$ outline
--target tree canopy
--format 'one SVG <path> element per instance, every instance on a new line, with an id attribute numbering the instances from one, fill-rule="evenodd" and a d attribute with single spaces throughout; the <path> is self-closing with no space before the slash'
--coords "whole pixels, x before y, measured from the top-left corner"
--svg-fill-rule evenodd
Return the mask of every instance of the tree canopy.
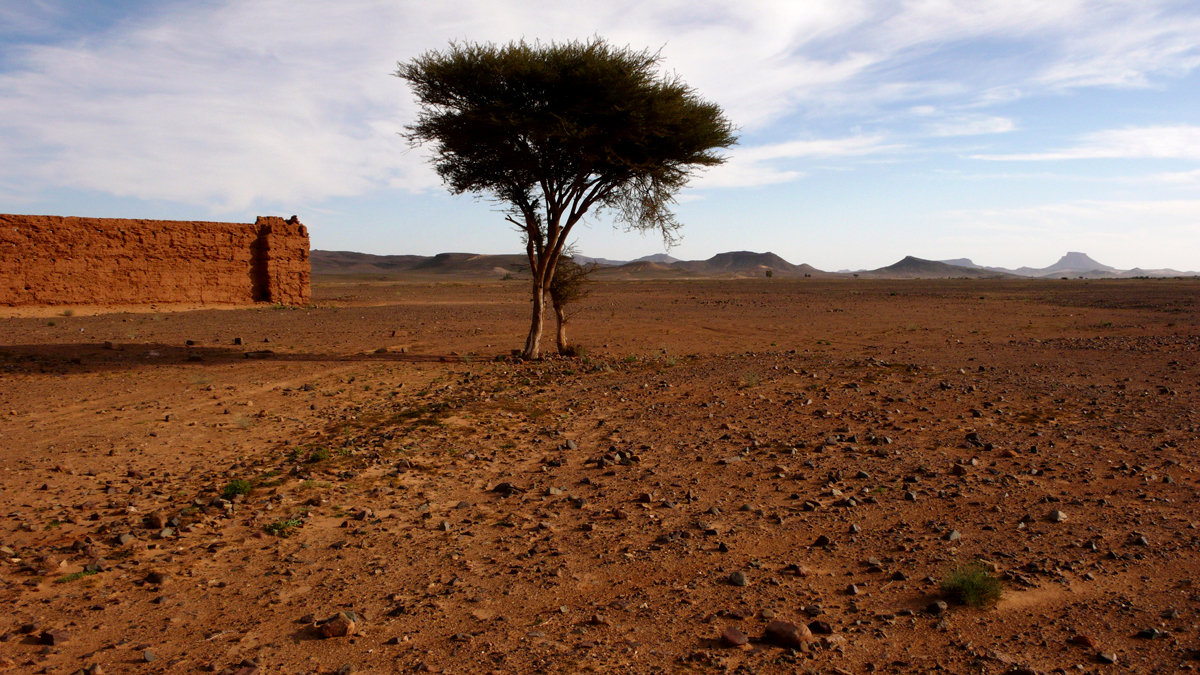
<path id="1" fill-rule="evenodd" d="M 679 226 L 669 206 L 695 170 L 724 162 L 718 150 L 735 144 L 734 128 L 717 104 L 705 101 L 676 76 L 659 74 L 660 54 L 612 46 L 600 38 L 562 43 L 453 44 L 445 51 L 431 51 L 400 65 L 396 74 L 410 84 L 421 106 L 416 121 L 407 128 L 410 143 L 432 145 L 434 167 L 453 194 L 474 193 L 489 196 L 504 206 L 506 217 L 524 236 L 533 277 L 534 317 L 524 356 L 538 358 L 545 293 L 569 233 L 590 209 L 607 209 L 628 229 L 659 232 L 669 245 L 675 240 Z"/>

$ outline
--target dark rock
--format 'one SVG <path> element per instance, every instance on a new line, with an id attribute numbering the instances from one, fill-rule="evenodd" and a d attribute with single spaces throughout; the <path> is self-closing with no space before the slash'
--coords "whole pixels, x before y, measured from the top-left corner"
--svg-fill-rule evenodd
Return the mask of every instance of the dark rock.
<path id="1" fill-rule="evenodd" d="M 729 575 L 729 581 L 733 586 L 744 587 L 749 585 L 749 580 L 745 572 L 738 570 Z"/>
<path id="2" fill-rule="evenodd" d="M 747 644 L 750 639 L 736 628 L 732 627 L 727 627 L 722 630 L 720 638 L 723 645 L 730 647 L 735 647 Z"/>
<path id="3" fill-rule="evenodd" d="M 66 630 L 60 629 L 44 631 L 40 636 L 40 642 L 44 645 L 59 646 L 70 640 L 70 635 Z"/>
<path id="4" fill-rule="evenodd" d="M 783 647 L 798 649 L 803 649 L 812 639 L 812 634 L 807 626 L 795 624 L 783 621 L 771 621 L 765 628 L 764 640 Z"/>
<path id="5" fill-rule="evenodd" d="M 948 610 L 948 604 L 944 601 L 938 600 L 932 602 L 927 606 L 926 611 L 932 615 L 940 615 L 944 613 Z"/>

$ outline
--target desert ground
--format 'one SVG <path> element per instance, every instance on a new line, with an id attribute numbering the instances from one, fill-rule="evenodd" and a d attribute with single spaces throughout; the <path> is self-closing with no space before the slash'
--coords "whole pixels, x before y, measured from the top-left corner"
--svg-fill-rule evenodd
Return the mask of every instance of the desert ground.
<path id="1" fill-rule="evenodd" d="M 59 308 L 0 313 L 0 670 L 27 673 L 826 673 L 1168 673 L 1200 667 L 1199 555 L 1200 282 L 1196 280 L 1044 281 L 759 279 L 601 282 L 569 328 L 585 355 L 524 363 L 509 357 L 528 327 L 528 286 L 518 281 L 440 282 L 324 278 L 314 283 L 314 308 Z M 974 560 L 1003 585 L 999 603 L 977 609 L 945 598 L 939 586 L 955 569 Z"/>

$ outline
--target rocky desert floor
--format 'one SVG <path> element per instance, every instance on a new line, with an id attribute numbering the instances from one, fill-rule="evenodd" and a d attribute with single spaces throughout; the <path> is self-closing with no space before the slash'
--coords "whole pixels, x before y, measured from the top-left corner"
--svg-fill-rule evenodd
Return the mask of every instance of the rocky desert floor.
<path id="1" fill-rule="evenodd" d="M 1197 669 L 1200 640 L 1200 473 L 1200 282 L 1193 280 L 1070 281 L 603 281 L 580 307 L 570 330 L 587 355 L 522 363 L 507 357 L 528 326 L 527 286 L 518 282 L 454 283 L 324 280 L 314 285 L 315 308 L 169 309 L 10 311 L 0 328 L 0 670 L 27 673 L 806 673 L 1163 673 Z M 999 603 L 981 608 L 957 604 L 939 589 L 949 574 L 972 562 L 1003 586 Z"/>

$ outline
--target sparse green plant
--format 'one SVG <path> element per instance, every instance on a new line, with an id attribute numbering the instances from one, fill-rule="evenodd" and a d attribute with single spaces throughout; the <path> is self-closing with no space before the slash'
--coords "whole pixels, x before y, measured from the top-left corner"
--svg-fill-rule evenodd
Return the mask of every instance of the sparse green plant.
<path id="1" fill-rule="evenodd" d="M 515 278 L 511 272 L 508 272 L 503 276 L 501 280 L 503 281 L 507 281 L 512 280 Z"/>
<path id="2" fill-rule="evenodd" d="M 57 324 L 53 321 L 50 321 L 46 323 L 48 327 L 53 327 Z"/>
<path id="3" fill-rule="evenodd" d="M 767 269 L 765 272 L 765 276 L 768 278 L 772 278 L 774 273 L 772 269 Z"/>
<path id="4" fill-rule="evenodd" d="M 60 584 L 72 582 L 88 576 L 92 576 L 98 573 L 95 571 L 86 570 L 69 574 L 56 578 L 53 583 Z"/>
<path id="5" fill-rule="evenodd" d="M 625 357 L 624 361 L 627 363 L 634 363 L 638 361 L 638 357 L 635 355 L 631 354 L 626 357 Z"/>
<path id="6" fill-rule="evenodd" d="M 235 479 L 226 485 L 222 491 L 222 496 L 226 499 L 230 499 L 237 495 L 247 495 L 252 491 L 253 485 L 248 481 L 244 479 Z"/>
<path id="7" fill-rule="evenodd" d="M 234 422 L 239 428 L 244 429 L 248 429 L 252 425 L 252 421 L 246 416 L 242 415 L 237 417 Z"/>
<path id="8" fill-rule="evenodd" d="M 993 605 L 1001 598 L 1003 585 L 979 559 L 956 567 L 949 571 L 940 585 L 940 589 L 945 595 L 958 602 L 976 608 L 981 608 Z"/>
<path id="9" fill-rule="evenodd" d="M 75 311 L 72 309 L 66 309 L 61 312 L 61 316 L 67 317 L 71 317 L 75 315 Z"/>
<path id="10" fill-rule="evenodd" d="M 739 384 L 741 388 L 750 388 L 758 386 L 760 383 L 760 379 L 757 373 L 751 371 L 747 371 L 742 373 L 739 380 Z"/>
<path id="11" fill-rule="evenodd" d="M 303 524 L 303 520 L 294 517 L 285 520 L 281 520 L 270 523 L 263 527 L 264 531 L 274 536 L 285 538 L 293 534 L 296 529 L 300 528 Z"/>
<path id="12" fill-rule="evenodd" d="M 317 447 L 310 453 L 307 461 L 310 463 L 315 463 L 329 459 L 330 455 L 328 449 L 324 447 Z"/>
<path id="13" fill-rule="evenodd" d="M 665 365 L 669 367 L 675 367 L 678 363 L 678 357 L 674 355 L 671 355 L 666 358 Z"/>

